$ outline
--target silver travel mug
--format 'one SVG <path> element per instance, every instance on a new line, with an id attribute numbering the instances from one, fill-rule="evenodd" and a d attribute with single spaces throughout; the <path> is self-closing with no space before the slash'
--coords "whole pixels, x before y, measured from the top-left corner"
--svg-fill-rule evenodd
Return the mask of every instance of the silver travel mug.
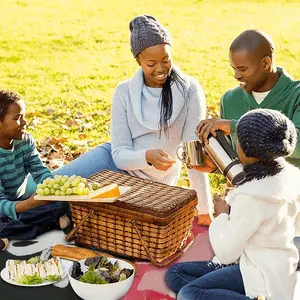
<path id="1" fill-rule="evenodd" d="M 178 147 L 177 151 L 177 155 L 178 159 L 185 163 L 188 166 L 202 166 L 203 164 L 203 156 L 202 147 L 201 143 L 197 140 L 192 140 L 194 141 L 190 141 L 182 143 L 182 145 Z M 179 153 L 179 149 L 183 149 L 185 155 L 183 158 Z"/>

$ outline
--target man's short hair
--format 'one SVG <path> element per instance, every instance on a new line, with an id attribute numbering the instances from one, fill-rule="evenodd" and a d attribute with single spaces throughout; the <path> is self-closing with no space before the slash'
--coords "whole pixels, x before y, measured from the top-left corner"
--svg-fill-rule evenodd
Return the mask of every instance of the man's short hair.
<path id="1" fill-rule="evenodd" d="M 232 43 L 230 47 L 230 51 L 233 52 L 244 50 L 251 52 L 258 52 L 263 56 L 261 57 L 268 56 L 271 58 L 273 58 L 275 50 L 275 46 L 270 36 L 269 36 L 265 33 L 258 30 L 247 30 L 243 32 L 242 32 Z"/>

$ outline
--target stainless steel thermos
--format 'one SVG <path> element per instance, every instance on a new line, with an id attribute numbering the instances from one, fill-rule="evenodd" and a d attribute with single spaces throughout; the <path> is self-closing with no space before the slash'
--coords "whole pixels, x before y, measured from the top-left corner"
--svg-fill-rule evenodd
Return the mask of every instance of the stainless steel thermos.
<path id="1" fill-rule="evenodd" d="M 217 166 L 224 176 L 226 176 L 229 181 L 234 185 L 236 185 L 240 183 L 244 180 L 244 176 L 243 167 L 236 153 L 233 149 L 228 139 L 219 129 L 216 133 L 216 137 L 210 134 L 208 137 L 209 144 L 204 145 L 204 149 Z"/>

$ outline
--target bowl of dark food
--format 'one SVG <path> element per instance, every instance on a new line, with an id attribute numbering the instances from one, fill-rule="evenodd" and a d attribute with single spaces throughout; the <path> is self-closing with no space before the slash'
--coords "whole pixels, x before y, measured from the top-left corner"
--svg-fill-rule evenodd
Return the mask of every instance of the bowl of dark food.
<path id="1" fill-rule="evenodd" d="M 110 300 L 117 300 L 123 297 L 128 291 L 133 283 L 134 275 L 134 269 L 132 265 L 127 262 L 120 259 L 109 258 L 104 256 L 95 257 L 89 258 L 73 263 L 68 273 L 70 283 L 73 289 L 78 296 L 85 300 L 97 300 L 101 299 Z"/>

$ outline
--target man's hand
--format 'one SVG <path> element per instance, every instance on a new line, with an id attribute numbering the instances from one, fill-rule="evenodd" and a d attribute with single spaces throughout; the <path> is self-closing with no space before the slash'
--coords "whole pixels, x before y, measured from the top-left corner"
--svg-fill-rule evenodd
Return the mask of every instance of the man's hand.
<path id="1" fill-rule="evenodd" d="M 146 161 L 151 164 L 157 169 L 162 171 L 166 171 L 167 170 L 176 162 L 169 154 L 164 151 L 160 149 L 152 149 L 146 151 Z"/>
<path id="2" fill-rule="evenodd" d="M 227 204 L 225 200 L 218 195 L 214 195 L 213 201 L 214 207 L 214 217 L 216 217 L 222 213 L 230 214 L 229 213 L 230 209 L 228 204 Z"/>
<path id="3" fill-rule="evenodd" d="M 208 135 L 211 133 L 215 138 L 216 134 L 215 131 L 218 130 L 222 130 L 225 135 L 229 135 L 230 134 L 230 130 L 231 120 L 219 119 L 213 118 L 211 119 L 206 119 L 201 121 L 198 125 L 196 129 L 196 133 L 201 143 L 208 143 Z"/>
<path id="4" fill-rule="evenodd" d="M 21 201 L 16 204 L 16 212 L 19 213 L 24 212 L 31 209 L 39 206 L 43 206 L 48 204 L 52 202 L 50 201 L 34 200 L 34 196 L 37 194 L 33 194 L 30 198 Z"/>

